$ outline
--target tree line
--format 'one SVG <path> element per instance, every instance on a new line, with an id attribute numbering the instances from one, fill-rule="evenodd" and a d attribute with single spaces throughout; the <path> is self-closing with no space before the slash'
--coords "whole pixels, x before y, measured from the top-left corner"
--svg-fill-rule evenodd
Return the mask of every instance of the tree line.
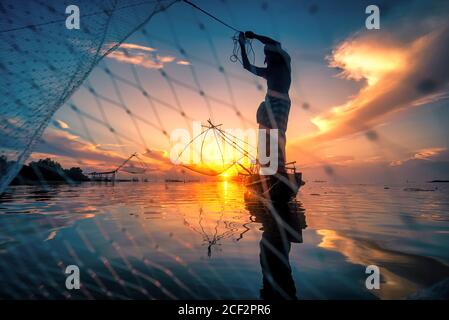
<path id="1" fill-rule="evenodd" d="M 90 181 L 89 177 L 85 175 L 80 167 L 72 167 L 68 169 L 64 169 L 61 164 L 49 158 L 46 158 L 31 162 L 27 165 L 23 165 L 17 176 L 13 180 L 11 184 L 24 184 L 40 182 L 44 181 L 49 182 L 75 182 Z M 0 158 L 0 175 L 6 174 L 7 170 L 14 162 L 8 160 L 3 154 Z"/>

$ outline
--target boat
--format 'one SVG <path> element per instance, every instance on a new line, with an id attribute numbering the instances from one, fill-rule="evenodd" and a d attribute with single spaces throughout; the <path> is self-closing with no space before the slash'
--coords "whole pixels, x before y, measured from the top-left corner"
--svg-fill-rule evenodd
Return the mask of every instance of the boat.
<path id="1" fill-rule="evenodd" d="M 297 171 L 295 165 L 296 161 L 286 163 L 286 173 L 278 173 L 274 175 L 259 175 L 259 165 L 254 165 L 245 173 L 239 173 L 243 177 L 243 181 L 248 191 L 245 193 L 245 197 L 262 198 L 274 202 L 287 202 L 295 198 L 299 190 L 305 183 L 302 179 L 302 173 Z"/>

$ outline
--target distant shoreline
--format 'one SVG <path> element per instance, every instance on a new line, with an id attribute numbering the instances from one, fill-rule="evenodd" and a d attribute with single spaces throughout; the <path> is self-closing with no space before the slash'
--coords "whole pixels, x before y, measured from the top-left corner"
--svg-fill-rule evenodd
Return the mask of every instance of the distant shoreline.
<path id="1" fill-rule="evenodd" d="M 29 181 L 23 182 L 13 181 L 9 186 L 31 186 L 54 185 L 77 185 L 85 183 L 105 184 L 118 183 L 129 183 L 127 182 L 136 183 L 162 183 L 166 184 L 168 183 L 172 184 L 181 183 L 200 183 L 200 180 L 195 180 L 177 181 L 155 180 L 141 181 L 137 181 L 130 179 L 117 179 L 114 181 L 104 181 L 94 180 L 90 180 L 78 181 L 74 180 L 70 182 L 68 181 L 54 180 L 46 181 L 48 180 L 42 181 Z"/>
<path id="2" fill-rule="evenodd" d="M 80 184 L 86 182 L 93 182 L 91 181 L 71 181 L 73 182 L 63 181 L 54 180 L 52 181 L 32 181 L 20 182 L 16 182 L 14 181 L 10 183 L 10 186 L 24 186 L 28 185 L 32 186 L 41 185 L 47 185 L 45 184 L 52 185 L 67 185 Z"/>

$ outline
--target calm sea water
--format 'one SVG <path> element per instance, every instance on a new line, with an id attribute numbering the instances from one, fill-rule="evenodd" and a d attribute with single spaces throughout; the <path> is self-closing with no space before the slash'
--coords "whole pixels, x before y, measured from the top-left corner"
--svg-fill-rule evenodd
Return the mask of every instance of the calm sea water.
<path id="1" fill-rule="evenodd" d="M 245 188 L 237 182 L 207 183 L 118 183 L 114 185 L 86 183 L 76 186 L 61 185 L 47 187 L 26 186 L 10 187 L 0 200 L 0 298 L 60 298 L 85 299 L 91 298 L 220 299 L 258 299 L 276 296 L 304 299 L 400 299 L 410 297 L 445 297 L 449 275 L 449 186 L 444 184 L 406 185 L 384 187 L 372 185 L 331 185 L 327 183 L 309 183 L 300 190 L 296 203 L 268 208 L 244 198 Z M 80 266 L 81 290 L 66 290 L 64 271 L 67 265 Z M 379 291 L 365 288 L 366 268 L 369 264 L 380 267 L 381 282 Z"/>

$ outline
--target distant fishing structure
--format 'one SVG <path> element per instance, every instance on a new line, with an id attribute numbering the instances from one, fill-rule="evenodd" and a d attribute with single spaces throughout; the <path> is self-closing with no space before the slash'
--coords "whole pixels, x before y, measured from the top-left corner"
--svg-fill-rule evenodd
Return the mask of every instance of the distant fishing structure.
<path id="1" fill-rule="evenodd" d="M 94 181 L 115 182 L 117 174 L 120 170 L 132 174 L 142 174 L 148 171 L 146 164 L 139 158 L 136 152 L 132 154 L 125 160 L 115 169 L 111 171 L 97 172 L 92 172 L 87 174 L 92 178 L 93 182 Z M 137 167 L 133 165 L 125 167 L 125 165 L 133 159 L 134 157 L 138 160 L 142 167 Z"/>

